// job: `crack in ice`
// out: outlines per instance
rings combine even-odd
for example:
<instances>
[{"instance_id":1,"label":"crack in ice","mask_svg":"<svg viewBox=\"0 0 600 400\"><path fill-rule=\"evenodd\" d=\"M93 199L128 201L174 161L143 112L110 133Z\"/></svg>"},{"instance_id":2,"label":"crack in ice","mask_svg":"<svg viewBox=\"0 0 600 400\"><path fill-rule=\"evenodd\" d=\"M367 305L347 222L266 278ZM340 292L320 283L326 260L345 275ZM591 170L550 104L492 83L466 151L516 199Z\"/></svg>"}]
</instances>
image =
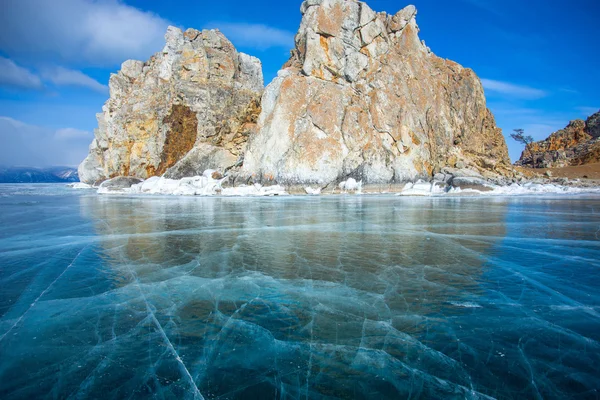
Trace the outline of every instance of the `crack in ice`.
<instances>
[{"instance_id":1,"label":"crack in ice","mask_svg":"<svg viewBox=\"0 0 600 400\"><path fill-rule=\"evenodd\" d=\"M123 264L125 265L142 297L144 301L148 315L151 319L161 335L167 347L178 363L179 363L181 371L189 381L191 387L194 391L194 398L204 400L204 397L201 393L193 378L180 356L175 349L154 313L141 287L139 280L134 272L130 267L128 263L124 262ZM101 220L107 227L111 232L112 230L109 225L105 220ZM122 261L126 261L123 258Z\"/></svg>"},{"instance_id":2,"label":"crack in ice","mask_svg":"<svg viewBox=\"0 0 600 400\"><path fill-rule=\"evenodd\" d=\"M72 261L63 271L59 276L55 278L45 290L41 292L41 293L33 302L30 306L17 320L0 338L0 342L12 331L37 303L50 289L73 265L78 258L81 254L88 246L82 248Z\"/></svg>"}]
</instances>

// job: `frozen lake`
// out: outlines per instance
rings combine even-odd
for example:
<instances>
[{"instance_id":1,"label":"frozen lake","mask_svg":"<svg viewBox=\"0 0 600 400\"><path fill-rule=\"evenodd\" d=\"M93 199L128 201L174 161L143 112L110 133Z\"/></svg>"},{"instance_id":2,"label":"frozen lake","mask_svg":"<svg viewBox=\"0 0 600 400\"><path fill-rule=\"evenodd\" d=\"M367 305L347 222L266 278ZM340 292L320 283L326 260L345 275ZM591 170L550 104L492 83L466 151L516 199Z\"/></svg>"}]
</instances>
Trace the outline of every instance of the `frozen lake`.
<instances>
[{"instance_id":1,"label":"frozen lake","mask_svg":"<svg viewBox=\"0 0 600 400\"><path fill-rule=\"evenodd\" d=\"M386 196L279 197L271 198L199 198L102 196L57 185L0 185L0 397L4 399L59 398L340 399L457 398L558 398L598 399L600 382L600 195L475 198L405 198Z\"/></svg>"}]
</instances>

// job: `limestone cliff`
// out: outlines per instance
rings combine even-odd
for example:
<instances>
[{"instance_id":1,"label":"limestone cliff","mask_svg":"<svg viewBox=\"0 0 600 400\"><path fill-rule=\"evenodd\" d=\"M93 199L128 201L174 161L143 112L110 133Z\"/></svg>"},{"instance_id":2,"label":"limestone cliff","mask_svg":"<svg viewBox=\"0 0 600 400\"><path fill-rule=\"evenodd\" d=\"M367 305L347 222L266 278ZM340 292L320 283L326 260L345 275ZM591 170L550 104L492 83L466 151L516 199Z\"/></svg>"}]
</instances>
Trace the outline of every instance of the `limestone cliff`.
<instances>
[{"instance_id":1,"label":"limestone cliff","mask_svg":"<svg viewBox=\"0 0 600 400\"><path fill-rule=\"evenodd\" d=\"M170 26L165 37L167 46L148 61L126 61L119 72L110 77L110 98L97 116L98 126L88 156L79 168L80 179L87 183L97 183L115 176L131 176L142 178L165 174L173 178L198 175L210 168L223 170L235 164L243 152L249 134L253 131L260 109L260 97L263 91L262 67L258 59L238 52L221 32L214 30L199 31L192 29L184 31Z\"/></svg>"},{"instance_id":2,"label":"limestone cliff","mask_svg":"<svg viewBox=\"0 0 600 400\"><path fill-rule=\"evenodd\" d=\"M516 165L540 168L557 168L569 166L576 166L591 163L595 163L600 162L600 110L598 112L589 117L586 121L578 120L571 121L565 128L553 133L546 139L542 141L532 143L525 149Z\"/></svg>"},{"instance_id":3,"label":"limestone cliff","mask_svg":"<svg viewBox=\"0 0 600 400\"><path fill-rule=\"evenodd\" d=\"M290 59L264 93L257 134L250 139L239 179L287 184L310 183L325 185L352 178L368 183L392 183L431 177L445 167L472 168L488 176L506 174L510 167L505 141L486 105L482 84L474 72L455 63L435 56L418 37L415 7L408 6L394 15L373 12L365 3L352 0L307 0L301 5L302 20Z\"/></svg>"}]
</instances>

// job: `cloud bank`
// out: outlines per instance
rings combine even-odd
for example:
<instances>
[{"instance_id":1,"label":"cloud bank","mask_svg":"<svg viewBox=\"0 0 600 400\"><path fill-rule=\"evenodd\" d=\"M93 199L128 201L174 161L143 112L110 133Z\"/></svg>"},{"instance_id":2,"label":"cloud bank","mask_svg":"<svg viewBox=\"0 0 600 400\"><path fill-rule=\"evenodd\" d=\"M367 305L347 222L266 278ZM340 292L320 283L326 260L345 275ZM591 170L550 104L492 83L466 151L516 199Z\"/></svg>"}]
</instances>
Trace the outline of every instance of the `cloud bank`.
<instances>
[{"instance_id":1,"label":"cloud bank","mask_svg":"<svg viewBox=\"0 0 600 400\"><path fill-rule=\"evenodd\" d=\"M547 96L549 92L527 86L501 81L489 79L481 79L482 84L486 92L491 92L497 94L505 95L516 98L525 99L539 99Z\"/></svg>"},{"instance_id":2,"label":"cloud bank","mask_svg":"<svg viewBox=\"0 0 600 400\"><path fill-rule=\"evenodd\" d=\"M11 56L43 58L54 63L70 62L77 65L89 65L114 67L129 58L146 59L155 52L160 50L164 43L164 34L169 23L164 19L150 12L146 12L127 5L118 0L97 1L93 0L54 0L50 1L28 0L3 0L0 16L0 50Z\"/></svg>"},{"instance_id":3,"label":"cloud bank","mask_svg":"<svg viewBox=\"0 0 600 400\"><path fill-rule=\"evenodd\" d=\"M43 81L52 83L56 86L76 86L90 89L103 94L108 94L108 86L101 83L80 71L68 69L63 67L52 67L46 68L42 71L41 76L23 67L18 65L14 61L0 56L0 86L19 89L38 90L44 90L45 88Z\"/></svg>"},{"instance_id":4,"label":"cloud bank","mask_svg":"<svg viewBox=\"0 0 600 400\"><path fill-rule=\"evenodd\" d=\"M84 159L93 136L90 132L69 128L54 130L48 128L32 125L7 117L0 117L0 163L4 165L13 166L42 167L59 165L64 166L76 166Z\"/></svg>"},{"instance_id":5,"label":"cloud bank","mask_svg":"<svg viewBox=\"0 0 600 400\"><path fill-rule=\"evenodd\" d=\"M108 86L102 84L80 71L68 69L63 67L46 68L42 73L43 78L58 86L75 86L87 88L103 94L108 94Z\"/></svg>"},{"instance_id":6,"label":"cloud bank","mask_svg":"<svg viewBox=\"0 0 600 400\"><path fill-rule=\"evenodd\" d=\"M18 65L11 60L0 56L0 86L7 86L12 88L29 89L39 90L43 88L42 80L39 77L28 70Z\"/></svg>"}]
</instances>

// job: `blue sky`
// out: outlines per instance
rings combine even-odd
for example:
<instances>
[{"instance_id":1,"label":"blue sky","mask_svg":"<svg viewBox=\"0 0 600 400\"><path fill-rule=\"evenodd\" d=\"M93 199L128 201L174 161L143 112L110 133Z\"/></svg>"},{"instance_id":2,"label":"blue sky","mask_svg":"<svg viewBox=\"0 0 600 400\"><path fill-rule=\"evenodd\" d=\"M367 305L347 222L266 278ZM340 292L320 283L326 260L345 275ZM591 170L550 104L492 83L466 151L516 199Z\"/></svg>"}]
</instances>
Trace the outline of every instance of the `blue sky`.
<instances>
[{"instance_id":1,"label":"blue sky","mask_svg":"<svg viewBox=\"0 0 600 400\"><path fill-rule=\"evenodd\" d=\"M2 0L0 17L0 164L37 166L50 165L76 165L85 157L96 123L95 117L108 97L107 83L111 72L117 71L122 61L132 58L144 60L164 46L163 36L168 24L186 28L220 28L239 50L262 59L266 84L270 81L288 57L301 16L299 12L301 1L243 1L81 0ZM521 148L508 137L514 128L522 128L538 140L563 127L572 119L583 118L600 109L600 54L597 50L597 41L600 36L600 0L412 0L418 10L417 21L421 29L420 36L438 56L451 59L476 71L484 85L489 106L505 134L513 160L519 157ZM394 13L408 4L400 1L372 0L367 3L375 10Z\"/></svg>"}]
</instances>

